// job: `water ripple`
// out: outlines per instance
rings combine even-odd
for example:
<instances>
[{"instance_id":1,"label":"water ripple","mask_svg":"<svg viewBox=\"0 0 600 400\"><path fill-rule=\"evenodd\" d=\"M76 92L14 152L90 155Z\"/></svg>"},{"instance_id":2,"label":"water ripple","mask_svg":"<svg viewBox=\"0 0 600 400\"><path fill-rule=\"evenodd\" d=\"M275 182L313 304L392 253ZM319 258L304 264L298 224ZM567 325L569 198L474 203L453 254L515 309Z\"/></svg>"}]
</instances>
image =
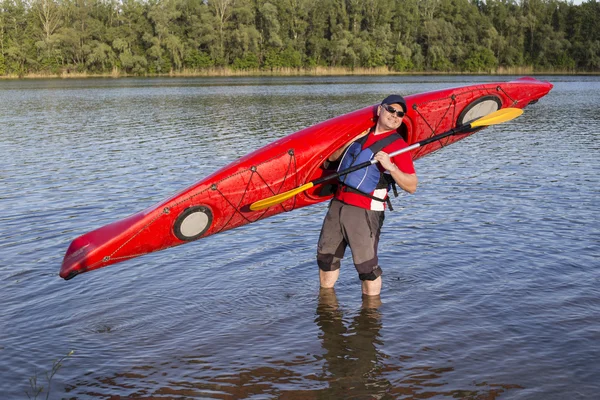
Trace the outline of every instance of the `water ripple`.
<instances>
[{"instance_id":1,"label":"water ripple","mask_svg":"<svg viewBox=\"0 0 600 400\"><path fill-rule=\"evenodd\" d=\"M420 184L417 194L394 199L396 211L387 214L379 257L384 271L382 305L363 303L350 252L345 256L334 297L319 292L314 252L326 204L294 211L193 243L117 264L64 283L56 274L67 246L74 237L145 208L183 189L250 151L307 126L379 101L384 92L408 94L483 81L497 81L497 77L426 77L350 77L242 78L0 81L0 201L0 298L4 307L0 319L0 390L9 398L21 398L32 374L42 379L55 360L73 350L52 384L57 397L96 398L122 397L249 398L497 398L593 398L598 392L597 366L600 305L598 247L600 240L599 153L598 77L550 77L556 88L517 120L488 129L416 163Z\"/></svg>"}]
</instances>

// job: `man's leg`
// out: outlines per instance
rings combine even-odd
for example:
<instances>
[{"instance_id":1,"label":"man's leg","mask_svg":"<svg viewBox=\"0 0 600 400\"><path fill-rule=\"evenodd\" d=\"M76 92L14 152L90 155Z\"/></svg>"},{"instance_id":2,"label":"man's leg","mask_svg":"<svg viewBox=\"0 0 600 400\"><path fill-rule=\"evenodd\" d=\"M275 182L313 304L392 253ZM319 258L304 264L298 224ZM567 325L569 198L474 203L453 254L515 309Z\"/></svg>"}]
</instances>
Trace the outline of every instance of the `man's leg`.
<instances>
[{"instance_id":1,"label":"man's leg","mask_svg":"<svg viewBox=\"0 0 600 400\"><path fill-rule=\"evenodd\" d=\"M340 265L347 245L342 233L339 218L342 204L338 201L333 200L330 204L328 211L324 220L318 244L317 257L317 263L319 267L319 272L320 286L323 288L333 288L339 276Z\"/></svg>"},{"instance_id":2,"label":"man's leg","mask_svg":"<svg viewBox=\"0 0 600 400\"><path fill-rule=\"evenodd\" d=\"M339 276L340 269L335 270L331 271L325 271L321 269L319 271L320 287L323 288L333 288Z\"/></svg>"},{"instance_id":3,"label":"man's leg","mask_svg":"<svg viewBox=\"0 0 600 400\"><path fill-rule=\"evenodd\" d=\"M376 296L380 295L382 284L382 282L381 275L374 280L363 280L362 283L362 291L363 295L370 296Z\"/></svg>"},{"instance_id":4,"label":"man's leg","mask_svg":"<svg viewBox=\"0 0 600 400\"><path fill-rule=\"evenodd\" d=\"M381 229L384 218L383 212L367 210L352 206L348 206L342 210L342 215L341 219L346 239L352 251L353 260L361 282L362 291L363 295L372 296L376 296L380 294L382 283L381 277L382 271L378 264L378 258L377 253Z\"/></svg>"}]
</instances>

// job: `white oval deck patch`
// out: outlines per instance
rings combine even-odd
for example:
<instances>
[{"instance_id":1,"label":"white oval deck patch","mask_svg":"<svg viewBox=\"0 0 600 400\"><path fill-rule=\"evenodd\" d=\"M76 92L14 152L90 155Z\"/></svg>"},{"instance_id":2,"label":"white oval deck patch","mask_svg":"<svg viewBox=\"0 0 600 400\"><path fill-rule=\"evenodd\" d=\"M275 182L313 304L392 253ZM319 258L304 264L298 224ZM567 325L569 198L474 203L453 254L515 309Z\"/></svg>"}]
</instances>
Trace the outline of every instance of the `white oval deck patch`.
<instances>
[{"instance_id":1,"label":"white oval deck patch","mask_svg":"<svg viewBox=\"0 0 600 400\"><path fill-rule=\"evenodd\" d=\"M197 235L201 233L206 227L208 225L209 219L208 215L201 211L197 211L185 217L181 223L180 227L180 231L182 235L188 237L192 237Z\"/></svg>"},{"instance_id":2,"label":"white oval deck patch","mask_svg":"<svg viewBox=\"0 0 600 400\"><path fill-rule=\"evenodd\" d=\"M181 240L188 241L195 240L202 236L210 227L213 220L212 214L209 208L204 206L193 206L185 210L179 215L174 224L173 229L175 236Z\"/></svg>"}]
</instances>

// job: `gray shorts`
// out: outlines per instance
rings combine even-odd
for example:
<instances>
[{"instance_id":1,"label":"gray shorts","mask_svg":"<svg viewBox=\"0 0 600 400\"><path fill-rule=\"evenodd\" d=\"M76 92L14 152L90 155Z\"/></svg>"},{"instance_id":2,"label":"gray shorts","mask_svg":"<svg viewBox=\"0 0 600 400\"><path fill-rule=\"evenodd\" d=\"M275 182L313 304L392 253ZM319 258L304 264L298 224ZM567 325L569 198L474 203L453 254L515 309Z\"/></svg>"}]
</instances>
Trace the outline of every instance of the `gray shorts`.
<instances>
[{"instance_id":1,"label":"gray shorts","mask_svg":"<svg viewBox=\"0 0 600 400\"><path fill-rule=\"evenodd\" d=\"M381 276L382 271L378 264L377 250L380 234L384 219L384 212L369 210L343 203L339 200L333 199L330 204L327 214L324 220L318 244L317 261L319 268L324 271L333 271L340 268L340 262L344 255L347 246L350 246L354 264L361 280L374 280Z\"/></svg>"}]
</instances>

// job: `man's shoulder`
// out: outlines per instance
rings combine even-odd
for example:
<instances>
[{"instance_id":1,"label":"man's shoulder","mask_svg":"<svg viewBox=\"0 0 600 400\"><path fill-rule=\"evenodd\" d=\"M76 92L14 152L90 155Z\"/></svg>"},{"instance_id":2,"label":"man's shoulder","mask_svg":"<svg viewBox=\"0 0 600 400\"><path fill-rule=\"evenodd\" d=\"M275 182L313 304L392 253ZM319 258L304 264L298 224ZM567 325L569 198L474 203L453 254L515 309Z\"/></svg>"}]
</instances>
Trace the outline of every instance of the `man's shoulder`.
<instances>
[{"instance_id":1,"label":"man's shoulder","mask_svg":"<svg viewBox=\"0 0 600 400\"><path fill-rule=\"evenodd\" d=\"M393 138L395 139L385 146L387 148L398 143L402 145L402 147L406 147L406 143L402 137L398 132L394 130L394 131L385 132L377 135L371 135L367 141L366 145L371 145L375 143L386 139L395 134L397 137Z\"/></svg>"},{"instance_id":2,"label":"man's shoulder","mask_svg":"<svg viewBox=\"0 0 600 400\"><path fill-rule=\"evenodd\" d=\"M392 142L387 146L386 145L386 149L391 150L396 150L404 148L408 146L408 145L401 135L398 134L398 138Z\"/></svg>"}]
</instances>

